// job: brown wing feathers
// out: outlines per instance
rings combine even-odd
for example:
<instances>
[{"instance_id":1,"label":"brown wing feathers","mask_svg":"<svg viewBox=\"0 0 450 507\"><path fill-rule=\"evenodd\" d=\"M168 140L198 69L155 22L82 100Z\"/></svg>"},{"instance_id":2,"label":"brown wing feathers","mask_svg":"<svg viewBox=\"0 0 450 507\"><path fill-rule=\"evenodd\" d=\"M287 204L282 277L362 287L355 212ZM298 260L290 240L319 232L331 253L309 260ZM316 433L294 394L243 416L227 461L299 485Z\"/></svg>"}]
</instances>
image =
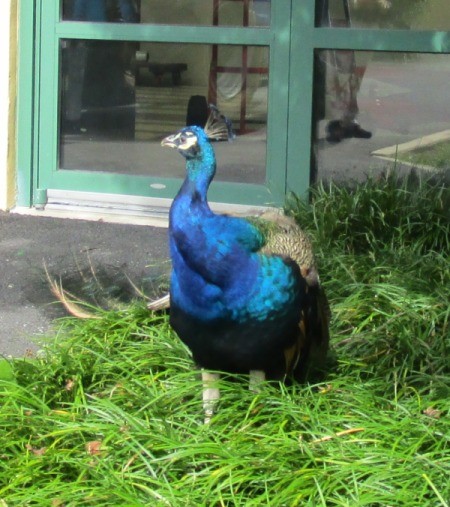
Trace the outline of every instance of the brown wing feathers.
<instances>
[{"instance_id":1,"label":"brown wing feathers","mask_svg":"<svg viewBox=\"0 0 450 507\"><path fill-rule=\"evenodd\" d=\"M314 256L312 244L309 238L297 224L294 219L273 211L267 211L259 217L272 223L276 226L269 229L266 244L262 251L267 254L281 255L292 258L299 266L301 273L307 283L307 305L302 310L302 315L299 325L298 341L285 352L286 373L302 381L311 368L322 369L324 365L329 345L329 332L330 312L327 297L320 283L318 272Z\"/></svg>"}]
</instances>

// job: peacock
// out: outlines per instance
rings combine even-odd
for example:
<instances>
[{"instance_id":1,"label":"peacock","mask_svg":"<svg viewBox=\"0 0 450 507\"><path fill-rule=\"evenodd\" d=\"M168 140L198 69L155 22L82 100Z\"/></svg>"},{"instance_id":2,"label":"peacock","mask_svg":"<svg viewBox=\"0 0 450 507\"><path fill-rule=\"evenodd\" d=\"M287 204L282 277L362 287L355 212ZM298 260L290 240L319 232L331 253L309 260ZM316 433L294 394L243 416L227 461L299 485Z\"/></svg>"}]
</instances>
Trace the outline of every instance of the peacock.
<instances>
[{"instance_id":1,"label":"peacock","mask_svg":"<svg viewBox=\"0 0 450 507\"><path fill-rule=\"evenodd\" d=\"M162 140L161 145L176 149L186 160L186 177L172 204L169 215L169 242L172 265L170 288L170 323L175 332L191 351L194 360L202 370L205 422L209 422L220 394L217 385L218 371L250 374L250 387L256 390L263 379L305 379L313 365L322 366L327 353L329 338L329 311L326 296L321 286L310 240L292 218L271 210L266 211L259 216L248 218L213 213L208 203L207 192L216 170L215 152L211 140L221 140L229 136L230 128L216 109L212 113L204 128L197 126L188 126ZM169 296L162 299L163 305L169 303Z\"/></svg>"}]
</instances>

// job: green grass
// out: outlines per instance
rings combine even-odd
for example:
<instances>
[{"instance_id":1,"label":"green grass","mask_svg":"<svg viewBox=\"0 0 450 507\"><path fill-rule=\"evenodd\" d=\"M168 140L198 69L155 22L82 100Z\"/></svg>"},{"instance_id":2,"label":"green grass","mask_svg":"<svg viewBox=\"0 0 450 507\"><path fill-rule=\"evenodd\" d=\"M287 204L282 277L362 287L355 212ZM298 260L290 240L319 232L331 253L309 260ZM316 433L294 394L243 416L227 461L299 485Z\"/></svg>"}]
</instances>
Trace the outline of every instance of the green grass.
<instances>
[{"instance_id":1,"label":"green grass","mask_svg":"<svg viewBox=\"0 0 450 507\"><path fill-rule=\"evenodd\" d=\"M97 311L101 319L85 321L64 319L56 338L38 358L14 360L0 377L0 506L308 506L435 507L450 506L450 336L449 189L430 182L397 182L391 177L375 181L371 180L350 190L333 186L315 188L311 207L292 199L289 209L314 238L323 281L331 303L333 360L327 378L319 384L289 386L265 384L258 395L249 391L246 377L227 377L220 381L222 396L219 409L209 426L202 425L201 382L186 349L171 332L166 317L149 315L141 302L116 311Z\"/></svg>"},{"instance_id":2,"label":"green grass","mask_svg":"<svg viewBox=\"0 0 450 507\"><path fill-rule=\"evenodd\" d=\"M416 166L425 166L434 167L440 169L450 169L450 141L443 141L427 147L418 149L403 153L398 153L398 158Z\"/></svg>"}]
</instances>

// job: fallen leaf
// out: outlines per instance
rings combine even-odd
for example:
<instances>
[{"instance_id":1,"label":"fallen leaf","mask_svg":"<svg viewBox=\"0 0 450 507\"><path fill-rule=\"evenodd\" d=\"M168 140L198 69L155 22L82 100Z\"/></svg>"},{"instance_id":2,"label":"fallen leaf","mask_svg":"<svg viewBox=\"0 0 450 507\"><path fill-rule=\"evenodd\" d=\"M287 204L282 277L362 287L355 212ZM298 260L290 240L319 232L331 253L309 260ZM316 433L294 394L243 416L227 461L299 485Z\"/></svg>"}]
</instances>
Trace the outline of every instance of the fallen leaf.
<instances>
[{"instance_id":1,"label":"fallen leaf","mask_svg":"<svg viewBox=\"0 0 450 507\"><path fill-rule=\"evenodd\" d=\"M29 444L27 444L26 447L26 449L36 456L40 456L44 455L47 449L46 447L38 448L40 449L35 448Z\"/></svg>"},{"instance_id":2,"label":"fallen leaf","mask_svg":"<svg viewBox=\"0 0 450 507\"><path fill-rule=\"evenodd\" d=\"M428 407L427 409L423 410L423 414L431 418L438 419L441 417L442 411L439 410L432 407Z\"/></svg>"},{"instance_id":3,"label":"fallen leaf","mask_svg":"<svg viewBox=\"0 0 450 507\"><path fill-rule=\"evenodd\" d=\"M68 379L66 382L65 387L66 391L70 391L74 388L75 382L73 379Z\"/></svg>"},{"instance_id":4,"label":"fallen leaf","mask_svg":"<svg viewBox=\"0 0 450 507\"><path fill-rule=\"evenodd\" d=\"M92 441L87 443L86 442L85 448L87 453L91 455L97 455L101 454L102 450L101 451L102 441Z\"/></svg>"},{"instance_id":5,"label":"fallen leaf","mask_svg":"<svg viewBox=\"0 0 450 507\"><path fill-rule=\"evenodd\" d=\"M322 394L326 394L332 390L332 386L331 384L327 384L327 385L319 387L319 393Z\"/></svg>"}]
</instances>

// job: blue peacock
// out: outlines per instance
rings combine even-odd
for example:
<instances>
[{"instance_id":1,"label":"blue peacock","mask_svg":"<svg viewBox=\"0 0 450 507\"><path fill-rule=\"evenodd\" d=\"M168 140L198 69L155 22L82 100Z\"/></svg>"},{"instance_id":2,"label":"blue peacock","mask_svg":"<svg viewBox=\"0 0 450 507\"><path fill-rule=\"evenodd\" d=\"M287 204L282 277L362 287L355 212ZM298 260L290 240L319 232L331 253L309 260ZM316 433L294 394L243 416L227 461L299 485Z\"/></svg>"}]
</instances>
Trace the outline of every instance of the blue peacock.
<instances>
[{"instance_id":1,"label":"blue peacock","mask_svg":"<svg viewBox=\"0 0 450 507\"><path fill-rule=\"evenodd\" d=\"M204 384L204 406L208 422L219 394L216 382L218 375L207 370L250 374L251 385L255 385L263 379L284 379L287 375L303 381L313 364L323 362L327 352L329 313L326 297L320 283L310 240L291 218L273 211L267 211L258 217L246 218L216 214L209 208L207 192L216 170L216 162L212 139L218 140L228 137L230 130L223 117L214 109L205 127L189 126L162 140L162 146L174 148L186 159L186 177L170 209L169 226L169 237L172 266L170 293L170 323L179 337L192 351L193 359L202 369Z\"/></svg>"}]
</instances>

